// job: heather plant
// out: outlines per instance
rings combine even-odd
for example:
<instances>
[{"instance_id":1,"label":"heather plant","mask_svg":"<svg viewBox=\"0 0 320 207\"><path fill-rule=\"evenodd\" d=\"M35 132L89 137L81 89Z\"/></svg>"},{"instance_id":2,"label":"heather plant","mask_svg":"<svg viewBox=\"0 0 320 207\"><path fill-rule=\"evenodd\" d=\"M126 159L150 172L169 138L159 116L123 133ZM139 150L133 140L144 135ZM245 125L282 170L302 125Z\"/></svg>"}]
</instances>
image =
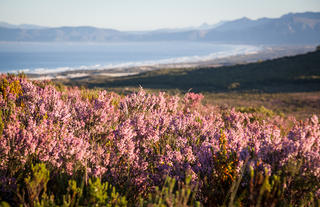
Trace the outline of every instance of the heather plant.
<instances>
[{"instance_id":1,"label":"heather plant","mask_svg":"<svg viewBox=\"0 0 320 207\"><path fill-rule=\"evenodd\" d=\"M201 175L204 184L202 189L203 193L204 199L205 204L209 206L218 205L222 205L224 201L222 198L227 197L228 191L232 184L236 182L236 178L239 164L238 159L236 152L228 151L228 146L226 136L221 129L221 134L219 138L219 150L215 153L212 154L213 164L213 170L211 174L207 174ZM211 187L214 186L214 188Z\"/></svg>"},{"instance_id":2,"label":"heather plant","mask_svg":"<svg viewBox=\"0 0 320 207\"><path fill-rule=\"evenodd\" d=\"M269 204L276 206L297 205L316 205L320 196L320 128L319 119L315 115L303 121L278 116L265 110L255 111L240 111L233 109L222 109L201 104L202 94L188 93L181 98L163 93L148 93L141 89L134 93L124 96L102 90L91 90L74 87L57 86L49 81L30 81L23 76L1 75L0 82L0 199L14 206L19 204L45 206L73 206L94 204L126 205L133 206L138 204L141 197L148 204L174 205L182 202L185 205L194 205L195 200L206 206L221 206L225 205L246 206L263 206ZM261 117L257 112L266 114Z\"/></svg>"}]
</instances>

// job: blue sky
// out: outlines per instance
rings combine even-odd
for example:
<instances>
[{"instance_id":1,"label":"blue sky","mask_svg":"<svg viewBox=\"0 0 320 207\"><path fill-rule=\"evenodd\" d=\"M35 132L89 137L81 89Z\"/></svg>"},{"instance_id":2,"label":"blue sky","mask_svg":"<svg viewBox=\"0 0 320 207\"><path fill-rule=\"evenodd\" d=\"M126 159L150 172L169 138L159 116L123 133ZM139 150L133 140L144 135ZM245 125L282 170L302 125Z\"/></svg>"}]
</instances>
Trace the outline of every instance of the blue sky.
<instances>
[{"instance_id":1,"label":"blue sky","mask_svg":"<svg viewBox=\"0 0 320 207\"><path fill-rule=\"evenodd\" d=\"M76 26L85 25L123 30L148 30L162 28L169 28L193 26L198 26L205 22L211 24L216 23L222 20L230 20L240 18L245 16L254 19L262 17L279 17L284 14L291 12L320 11L320 0L0 0L0 21L16 24L26 23L47 26Z\"/></svg>"}]
</instances>

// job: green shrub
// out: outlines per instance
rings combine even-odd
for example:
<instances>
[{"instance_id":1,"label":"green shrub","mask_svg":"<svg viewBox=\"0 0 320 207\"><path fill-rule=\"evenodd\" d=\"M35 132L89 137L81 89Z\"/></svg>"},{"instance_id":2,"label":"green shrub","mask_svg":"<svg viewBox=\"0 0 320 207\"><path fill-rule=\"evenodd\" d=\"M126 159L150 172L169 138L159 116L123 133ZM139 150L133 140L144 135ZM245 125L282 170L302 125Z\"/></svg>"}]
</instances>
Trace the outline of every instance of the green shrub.
<instances>
[{"instance_id":1,"label":"green shrub","mask_svg":"<svg viewBox=\"0 0 320 207\"><path fill-rule=\"evenodd\" d=\"M191 177L187 176L185 181L184 183L180 183L176 186L176 180L173 178L167 177L161 190L157 187L156 188L154 193L150 193L147 200L140 199L140 206L157 207L173 206L177 207L200 206L200 202L195 201L195 197L196 187L192 186L191 183Z\"/></svg>"},{"instance_id":2,"label":"green shrub","mask_svg":"<svg viewBox=\"0 0 320 207\"><path fill-rule=\"evenodd\" d=\"M107 182L103 183L102 184L100 180L101 179L98 178L94 179L90 179L89 181L88 190L88 194L85 199L88 199L89 205L104 206L127 206L127 202L125 197L119 195L119 194L114 187Z\"/></svg>"},{"instance_id":3,"label":"green shrub","mask_svg":"<svg viewBox=\"0 0 320 207\"><path fill-rule=\"evenodd\" d=\"M81 185L78 185L76 180L71 179L65 174L53 176L54 181L63 183L63 181L67 180L67 187L59 186L60 188L56 190L52 189L53 185L49 185L50 175L49 171L44 163L39 164L31 165L31 170L25 169L26 172L20 173L21 181L17 186L17 194L15 200L8 201L11 205L16 206L21 205L31 207L36 207L61 206L65 207L88 206L105 206L109 207L113 206L124 207L128 205L126 197L120 195L112 185L107 182L103 182L98 178L91 178L86 186L84 177L77 182ZM5 207L10 206L6 201L2 201L0 207ZM59 178L63 180L59 182Z\"/></svg>"}]
</instances>

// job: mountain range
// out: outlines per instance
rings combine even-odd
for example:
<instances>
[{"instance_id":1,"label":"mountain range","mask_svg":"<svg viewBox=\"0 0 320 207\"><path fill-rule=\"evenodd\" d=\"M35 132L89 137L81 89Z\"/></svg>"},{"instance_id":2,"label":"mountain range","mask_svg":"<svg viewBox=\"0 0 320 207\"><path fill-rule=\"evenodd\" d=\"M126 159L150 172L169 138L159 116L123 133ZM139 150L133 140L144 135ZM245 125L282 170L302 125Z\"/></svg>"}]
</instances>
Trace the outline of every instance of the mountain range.
<instances>
[{"instance_id":1,"label":"mountain range","mask_svg":"<svg viewBox=\"0 0 320 207\"><path fill-rule=\"evenodd\" d=\"M231 21L224 21L214 25L203 24L199 27L194 27L174 29L161 29L152 31L132 32L86 26L74 27L45 27L34 25L12 25L4 22L0 22L0 41L18 41L41 42L62 42L66 41L77 42L105 42L128 41L206 41L224 43L255 44L320 44L320 12L306 12L304 13L291 13L284 15L279 18L264 18L253 20L245 17Z\"/></svg>"}]
</instances>

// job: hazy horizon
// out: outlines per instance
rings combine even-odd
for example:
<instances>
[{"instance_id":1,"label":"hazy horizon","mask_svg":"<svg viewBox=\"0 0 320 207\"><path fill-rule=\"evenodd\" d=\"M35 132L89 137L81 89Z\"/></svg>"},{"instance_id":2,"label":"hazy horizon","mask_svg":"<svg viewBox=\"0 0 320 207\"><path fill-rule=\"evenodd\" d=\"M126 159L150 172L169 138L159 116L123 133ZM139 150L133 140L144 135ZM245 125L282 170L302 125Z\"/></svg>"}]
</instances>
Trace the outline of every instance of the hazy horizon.
<instances>
[{"instance_id":1,"label":"hazy horizon","mask_svg":"<svg viewBox=\"0 0 320 207\"><path fill-rule=\"evenodd\" d=\"M287 13L316 12L320 12L320 3L316 0L308 0L304 1L298 0L284 0L280 2L276 0L262 1L246 0L240 2L236 0L230 0L222 2L214 0L200 0L196 2L191 0L186 0L182 1L178 0L173 2L168 0L158 1L139 0L132 2L122 0L114 1L112 0L108 1L96 0L92 1L78 0L69 0L68 2L61 0L52 1L34 0L25 1L11 0L2 0L0 3L0 21L18 25L21 24L30 24L49 27L72 26L90 26L102 28L110 28L125 31L134 31L153 30L165 28L179 28L200 26L204 23L210 24L215 24L221 21L227 21L245 17L255 20L263 17L272 18L277 18Z\"/></svg>"},{"instance_id":2,"label":"hazy horizon","mask_svg":"<svg viewBox=\"0 0 320 207\"><path fill-rule=\"evenodd\" d=\"M198 25L190 25L174 27L164 27L149 29L134 29L130 30L130 29L127 30L114 28L108 27L102 27L91 25L65 25L53 26L36 24L27 22L17 23L13 23L5 21L2 21L0 18L0 23L4 23L6 24L18 26L25 25L31 25L35 26L51 28L68 27L94 27L102 29L114 29L120 31L126 31L130 32L130 31L134 32L136 31L137 32L142 31L140 32L147 31L159 30L164 29L174 29L193 28L200 27L206 24L207 25L217 25L221 23L232 21L243 18L247 18L251 20L257 20L263 18L272 18L274 19L279 18L284 15L292 13L296 13L315 12L320 12L320 11L305 11L303 12L292 12L281 14L280 16L276 17L268 17L250 18L246 16L240 17L235 19L231 19L225 20L227 19L219 20L218 22L212 23L204 22Z\"/></svg>"}]
</instances>

